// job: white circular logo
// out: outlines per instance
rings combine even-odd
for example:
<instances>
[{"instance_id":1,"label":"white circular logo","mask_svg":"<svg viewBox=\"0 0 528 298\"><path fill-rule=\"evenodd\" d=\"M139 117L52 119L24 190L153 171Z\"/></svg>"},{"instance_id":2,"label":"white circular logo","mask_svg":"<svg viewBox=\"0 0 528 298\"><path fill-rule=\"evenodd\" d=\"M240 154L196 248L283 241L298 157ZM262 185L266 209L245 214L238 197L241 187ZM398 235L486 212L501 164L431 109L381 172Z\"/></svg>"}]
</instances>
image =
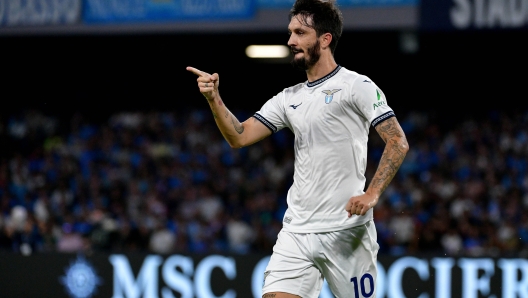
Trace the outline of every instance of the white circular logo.
<instances>
[{"instance_id":1,"label":"white circular logo","mask_svg":"<svg viewBox=\"0 0 528 298\"><path fill-rule=\"evenodd\" d=\"M70 296L74 298L89 298L96 293L97 287L103 282L97 275L93 267L80 255L75 262L69 266L66 270L65 275L60 278L61 282L65 287Z\"/></svg>"}]
</instances>

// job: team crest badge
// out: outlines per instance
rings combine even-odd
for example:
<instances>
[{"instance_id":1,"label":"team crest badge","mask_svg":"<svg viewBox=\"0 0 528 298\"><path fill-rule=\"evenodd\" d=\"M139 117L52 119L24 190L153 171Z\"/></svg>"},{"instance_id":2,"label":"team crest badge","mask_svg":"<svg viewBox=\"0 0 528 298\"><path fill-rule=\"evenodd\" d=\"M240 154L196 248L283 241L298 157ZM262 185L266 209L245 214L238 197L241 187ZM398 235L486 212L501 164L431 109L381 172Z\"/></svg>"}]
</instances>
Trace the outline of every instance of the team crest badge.
<instances>
[{"instance_id":1,"label":"team crest badge","mask_svg":"<svg viewBox=\"0 0 528 298\"><path fill-rule=\"evenodd\" d=\"M326 94L325 98L325 102L326 104L330 104L333 99L333 95L339 91L341 91L341 89L335 89L331 90L327 90L321 91Z\"/></svg>"}]
</instances>

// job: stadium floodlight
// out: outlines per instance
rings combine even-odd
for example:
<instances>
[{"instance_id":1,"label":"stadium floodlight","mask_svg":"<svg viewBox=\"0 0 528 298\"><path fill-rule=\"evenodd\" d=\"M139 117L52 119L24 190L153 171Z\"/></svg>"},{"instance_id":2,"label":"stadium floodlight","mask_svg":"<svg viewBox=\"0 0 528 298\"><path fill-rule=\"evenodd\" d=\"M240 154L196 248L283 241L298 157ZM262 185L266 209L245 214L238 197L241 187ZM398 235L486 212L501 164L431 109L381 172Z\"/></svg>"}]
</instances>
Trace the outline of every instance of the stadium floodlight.
<instances>
[{"instance_id":1,"label":"stadium floodlight","mask_svg":"<svg viewBox=\"0 0 528 298\"><path fill-rule=\"evenodd\" d=\"M285 58L289 56L290 52L289 47L282 45L251 45L246 48L246 55L251 58Z\"/></svg>"}]
</instances>

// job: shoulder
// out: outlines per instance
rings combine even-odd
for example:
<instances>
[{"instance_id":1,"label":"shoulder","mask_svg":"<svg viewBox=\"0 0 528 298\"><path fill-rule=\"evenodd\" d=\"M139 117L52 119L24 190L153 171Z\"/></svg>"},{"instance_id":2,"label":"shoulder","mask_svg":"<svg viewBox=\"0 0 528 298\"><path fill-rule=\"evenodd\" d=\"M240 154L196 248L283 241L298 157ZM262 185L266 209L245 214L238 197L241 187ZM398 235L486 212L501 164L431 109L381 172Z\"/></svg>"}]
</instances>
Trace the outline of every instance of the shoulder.
<instances>
[{"instance_id":1,"label":"shoulder","mask_svg":"<svg viewBox=\"0 0 528 298\"><path fill-rule=\"evenodd\" d=\"M374 82L367 76L358 72L346 69L347 68L342 67L340 74L341 79L346 82L351 86L354 88L359 88L364 87L368 88L370 86L376 86Z\"/></svg>"},{"instance_id":2,"label":"shoulder","mask_svg":"<svg viewBox=\"0 0 528 298\"><path fill-rule=\"evenodd\" d=\"M343 85L348 87L347 91L353 98L360 97L366 93L370 93L374 90L377 89L377 85L372 81L372 79L365 75L342 67L339 73L339 79Z\"/></svg>"},{"instance_id":3,"label":"shoulder","mask_svg":"<svg viewBox=\"0 0 528 298\"><path fill-rule=\"evenodd\" d=\"M295 85L286 88L280 93L284 93L286 95L296 94L297 93L302 92L303 88L303 87L305 83L303 82L304 83L299 83Z\"/></svg>"},{"instance_id":4,"label":"shoulder","mask_svg":"<svg viewBox=\"0 0 528 298\"><path fill-rule=\"evenodd\" d=\"M278 108L286 106L289 102L304 90L303 85L305 83L301 83L285 88L274 96L266 101L266 106L274 106Z\"/></svg>"},{"instance_id":5,"label":"shoulder","mask_svg":"<svg viewBox=\"0 0 528 298\"><path fill-rule=\"evenodd\" d=\"M340 71L339 69L338 77L342 80L350 82L354 82L360 78L365 76L355 71L350 70L344 67L341 67Z\"/></svg>"},{"instance_id":6,"label":"shoulder","mask_svg":"<svg viewBox=\"0 0 528 298\"><path fill-rule=\"evenodd\" d=\"M285 104L291 100L291 99L301 95L305 89L303 88L304 83L300 83L295 85L285 88L274 96L271 100L276 101L274 102Z\"/></svg>"},{"instance_id":7,"label":"shoulder","mask_svg":"<svg viewBox=\"0 0 528 298\"><path fill-rule=\"evenodd\" d=\"M367 94L371 94L382 93L382 92L375 82L371 78L366 75L345 69L343 73L343 80L347 82L350 87L350 92L355 96L359 96Z\"/></svg>"}]
</instances>

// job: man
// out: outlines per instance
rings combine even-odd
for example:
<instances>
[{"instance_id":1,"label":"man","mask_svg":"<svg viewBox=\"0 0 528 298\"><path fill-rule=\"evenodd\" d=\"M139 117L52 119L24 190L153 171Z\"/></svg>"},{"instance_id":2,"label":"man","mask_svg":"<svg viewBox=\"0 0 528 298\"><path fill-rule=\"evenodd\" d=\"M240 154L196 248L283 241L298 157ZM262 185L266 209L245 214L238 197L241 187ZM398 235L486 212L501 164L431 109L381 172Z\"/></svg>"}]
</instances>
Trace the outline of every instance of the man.
<instances>
[{"instance_id":1,"label":"man","mask_svg":"<svg viewBox=\"0 0 528 298\"><path fill-rule=\"evenodd\" d=\"M207 99L221 133L233 148L248 146L288 126L295 135L295 160L294 181L287 195L288 208L283 219L283 225L264 275L263 298L318 298L325 278L337 298L375 297L375 288L378 245L372 210L381 195L398 170L408 150L408 143L392 109L388 106L384 94L371 79L338 65L334 59L334 52L342 31L342 14L332 1L310 0L297 0L290 11L288 28L290 36L288 43L294 56L292 63L306 71L307 81L285 89L266 102L256 114L241 124L226 107L218 93L219 75L206 73L191 67L186 68L198 76L198 84L200 91ZM364 191L368 136L370 124L374 127L386 144L377 169L366 191Z\"/></svg>"}]
</instances>

